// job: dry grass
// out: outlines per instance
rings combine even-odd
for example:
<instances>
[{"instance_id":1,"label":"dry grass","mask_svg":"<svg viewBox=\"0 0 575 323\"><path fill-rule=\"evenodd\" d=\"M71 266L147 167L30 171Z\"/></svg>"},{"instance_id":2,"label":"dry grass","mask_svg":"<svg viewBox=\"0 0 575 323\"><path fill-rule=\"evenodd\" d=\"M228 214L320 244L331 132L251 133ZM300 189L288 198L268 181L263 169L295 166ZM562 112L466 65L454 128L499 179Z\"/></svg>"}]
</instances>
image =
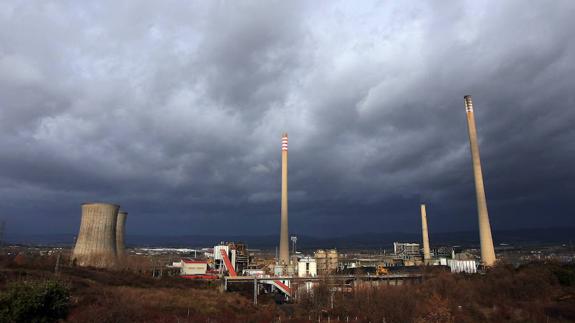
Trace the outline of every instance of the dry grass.
<instances>
[{"instance_id":1,"label":"dry grass","mask_svg":"<svg viewBox=\"0 0 575 323\"><path fill-rule=\"evenodd\" d=\"M274 322L280 317L283 322L307 322L310 317L316 322L319 316L323 321L349 318L364 322L381 322L384 318L386 323L434 322L575 322L575 268L556 264L533 264L516 269L503 265L495 267L485 275L455 275L444 272L433 272L422 284L416 285L372 287L368 285L349 293L332 293L328 286L329 280L319 286L312 295L303 296L296 304L276 306L272 299L262 295L258 307L252 305L250 290L233 293L221 293L217 283L206 283L185 280L175 277L166 277L160 280L132 271L110 271L62 266L59 278L71 287L71 311L67 321L77 322ZM20 280L40 280L53 278L53 257L40 259L0 259L0 291L8 281Z\"/></svg>"}]
</instances>

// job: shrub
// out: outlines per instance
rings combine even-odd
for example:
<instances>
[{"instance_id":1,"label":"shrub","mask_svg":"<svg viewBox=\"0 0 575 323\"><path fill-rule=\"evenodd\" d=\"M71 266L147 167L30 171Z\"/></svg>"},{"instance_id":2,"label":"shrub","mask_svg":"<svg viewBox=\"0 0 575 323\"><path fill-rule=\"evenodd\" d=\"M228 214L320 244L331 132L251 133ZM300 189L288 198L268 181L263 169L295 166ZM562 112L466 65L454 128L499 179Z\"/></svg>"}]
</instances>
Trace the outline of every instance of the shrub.
<instances>
[{"instance_id":1,"label":"shrub","mask_svg":"<svg viewBox=\"0 0 575 323\"><path fill-rule=\"evenodd\" d=\"M67 316L69 307L69 291L67 287L56 281L46 281L42 282L21 282L9 284L6 290L0 293L0 322L54 322Z\"/></svg>"},{"instance_id":2,"label":"shrub","mask_svg":"<svg viewBox=\"0 0 575 323\"><path fill-rule=\"evenodd\" d=\"M566 266L561 267L557 268L553 271L554 274L557 278L560 284L564 286L575 286L575 268Z\"/></svg>"}]
</instances>

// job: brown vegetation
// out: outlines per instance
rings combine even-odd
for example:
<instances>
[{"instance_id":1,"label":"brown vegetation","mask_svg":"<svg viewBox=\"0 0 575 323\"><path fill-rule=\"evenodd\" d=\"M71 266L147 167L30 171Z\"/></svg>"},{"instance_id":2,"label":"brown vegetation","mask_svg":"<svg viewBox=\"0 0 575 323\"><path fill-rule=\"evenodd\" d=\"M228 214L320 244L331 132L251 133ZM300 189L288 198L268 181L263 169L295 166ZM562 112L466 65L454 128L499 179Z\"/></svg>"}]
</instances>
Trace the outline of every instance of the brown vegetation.
<instances>
[{"instance_id":1,"label":"brown vegetation","mask_svg":"<svg viewBox=\"0 0 575 323\"><path fill-rule=\"evenodd\" d=\"M382 322L568 322L575 320L575 267L543 263L514 268L504 265L497 266L485 274L469 275L429 271L421 284L376 287L365 284L352 290L348 288L334 288L333 282L328 279L324 281L310 294L303 294L295 304L276 305L270 295L260 295L258 307L253 305L249 288L242 292L222 293L219 289L219 282L209 283L183 280L177 277L166 277L158 279L132 271L110 271L62 266L57 278L70 288L70 312L66 321L75 322L266 322L282 321L301 322L322 320L339 321ZM54 279L55 256L31 258L21 257L0 260L0 294L9 282Z\"/></svg>"},{"instance_id":2,"label":"brown vegetation","mask_svg":"<svg viewBox=\"0 0 575 323\"><path fill-rule=\"evenodd\" d=\"M332 297L328 282L318 288L315 293L301 298L299 304L300 316L340 318L348 317L365 321L390 323L395 322L572 322L575 318L575 267L556 264L533 263L516 269L506 265L498 265L485 274L467 275L436 271L428 273L428 277L420 284L412 285L356 288L354 292L346 294L334 293L332 306Z\"/></svg>"}]
</instances>

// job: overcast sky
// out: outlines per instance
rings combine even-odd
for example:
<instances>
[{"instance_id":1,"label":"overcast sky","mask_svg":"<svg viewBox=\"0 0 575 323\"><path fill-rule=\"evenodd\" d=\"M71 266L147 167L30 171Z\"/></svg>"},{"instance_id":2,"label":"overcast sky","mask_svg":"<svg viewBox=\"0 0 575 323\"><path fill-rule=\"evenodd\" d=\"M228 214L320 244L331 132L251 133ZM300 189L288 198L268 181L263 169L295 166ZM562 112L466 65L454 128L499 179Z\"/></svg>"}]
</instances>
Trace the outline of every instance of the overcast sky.
<instances>
[{"instance_id":1,"label":"overcast sky","mask_svg":"<svg viewBox=\"0 0 575 323\"><path fill-rule=\"evenodd\" d=\"M477 230L477 218L463 95L473 95L492 230L574 225L575 156L575 1L271 1L0 1L0 214L12 234L78 232L81 202L102 201L120 204L128 213L128 234L275 234L279 232L281 132L289 132L290 232L330 237L355 232L420 231L419 202L427 202L430 231Z\"/></svg>"}]
</instances>

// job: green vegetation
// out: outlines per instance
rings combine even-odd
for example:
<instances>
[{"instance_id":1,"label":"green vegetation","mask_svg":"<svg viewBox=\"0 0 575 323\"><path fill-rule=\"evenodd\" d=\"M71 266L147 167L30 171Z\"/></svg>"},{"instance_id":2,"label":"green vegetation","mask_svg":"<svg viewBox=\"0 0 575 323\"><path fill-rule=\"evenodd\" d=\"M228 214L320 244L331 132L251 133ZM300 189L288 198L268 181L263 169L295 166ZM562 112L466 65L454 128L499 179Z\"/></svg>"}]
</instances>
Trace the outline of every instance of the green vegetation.
<instances>
[{"instance_id":1,"label":"green vegetation","mask_svg":"<svg viewBox=\"0 0 575 323\"><path fill-rule=\"evenodd\" d=\"M557 266L557 267L553 269L553 272L557 278L560 284L564 286L575 286L575 268L572 266Z\"/></svg>"},{"instance_id":2,"label":"green vegetation","mask_svg":"<svg viewBox=\"0 0 575 323\"><path fill-rule=\"evenodd\" d=\"M67 287L58 281L50 280L44 282L32 281L24 281L9 284L5 290L0 293L0 322L54 322L60 319L66 318L69 308L69 291Z\"/></svg>"}]
</instances>

